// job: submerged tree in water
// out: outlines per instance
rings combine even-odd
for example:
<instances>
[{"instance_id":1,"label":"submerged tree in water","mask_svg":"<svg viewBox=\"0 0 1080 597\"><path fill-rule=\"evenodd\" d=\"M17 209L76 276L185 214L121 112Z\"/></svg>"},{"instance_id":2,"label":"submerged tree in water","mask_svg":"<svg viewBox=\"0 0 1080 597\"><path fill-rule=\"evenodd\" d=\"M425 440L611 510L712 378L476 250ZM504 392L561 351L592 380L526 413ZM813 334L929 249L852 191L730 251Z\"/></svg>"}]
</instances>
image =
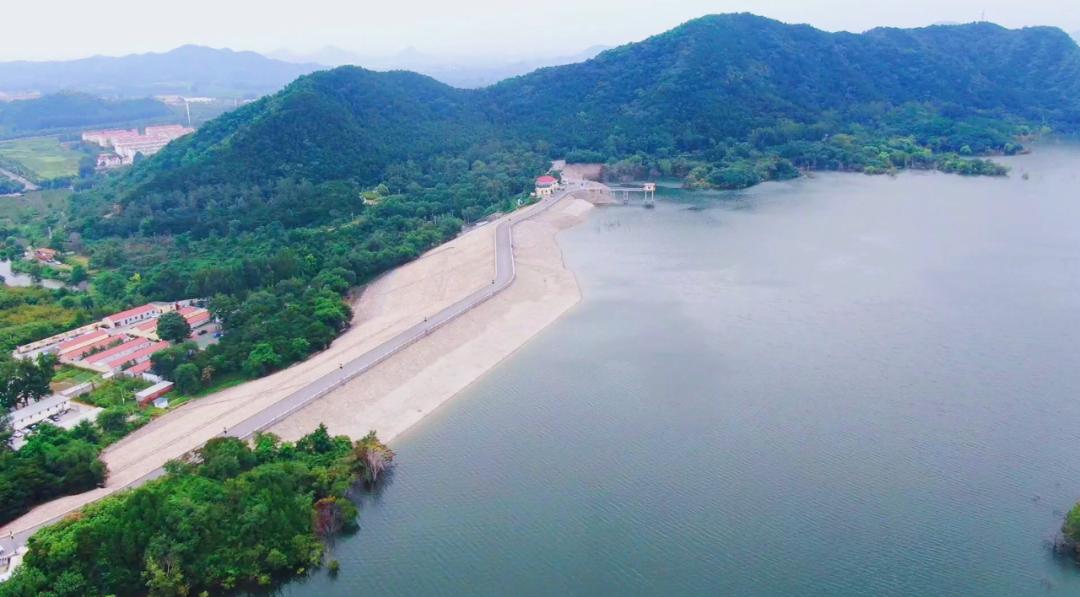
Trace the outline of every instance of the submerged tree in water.
<instances>
[{"instance_id":1,"label":"submerged tree in water","mask_svg":"<svg viewBox=\"0 0 1080 597\"><path fill-rule=\"evenodd\" d=\"M358 469L362 479L369 485L374 485L377 481L379 475L390 468L395 454L392 450L378 439L375 432L371 431L363 438L356 443L354 449L355 464Z\"/></svg>"}]
</instances>

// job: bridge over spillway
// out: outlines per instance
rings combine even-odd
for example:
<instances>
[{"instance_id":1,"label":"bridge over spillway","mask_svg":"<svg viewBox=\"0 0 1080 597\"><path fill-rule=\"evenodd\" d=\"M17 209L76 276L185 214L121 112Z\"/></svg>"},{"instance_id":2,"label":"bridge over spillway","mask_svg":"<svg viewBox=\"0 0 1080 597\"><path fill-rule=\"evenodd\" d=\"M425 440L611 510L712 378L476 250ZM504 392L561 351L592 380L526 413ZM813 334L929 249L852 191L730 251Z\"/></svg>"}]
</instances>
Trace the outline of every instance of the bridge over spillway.
<instances>
[{"instance_id":1,"label":"bridge over spillway","mask_svg":"<svg viewBox=\"0 0 1080 597\"><path fill-rule=\"evenodd\" d=\"M650 208L654 207L655 199L656 184L649 182L639 186L634 185L612 186L607 186L606 191L613 199L618 200L625 204L631 203L632 199L639 196L643 202L645 207Z\"/></svg>"}]
</instances>

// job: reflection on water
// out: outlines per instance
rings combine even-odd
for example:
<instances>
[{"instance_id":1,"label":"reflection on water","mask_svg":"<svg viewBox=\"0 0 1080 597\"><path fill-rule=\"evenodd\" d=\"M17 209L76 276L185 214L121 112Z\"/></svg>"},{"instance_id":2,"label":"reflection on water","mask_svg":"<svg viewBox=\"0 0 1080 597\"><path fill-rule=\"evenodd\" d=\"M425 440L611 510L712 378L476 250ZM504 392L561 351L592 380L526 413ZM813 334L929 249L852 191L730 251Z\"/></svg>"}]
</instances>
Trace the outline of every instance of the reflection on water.
<instances>
[{"instance_id":1,"label":"reflection on water","mask_svg":"<svg viewBox=\"0 0 1080 597\"><path fill-rule=\"evenodd\" d=\"M64 287L64 283L58 280L46 279L42 279L39 283L35 283L29 275L13 271L11 262L7 260L0 260L0 274L3 278L3 283L10 287L27 287L37 285L52 289L58 289Z\"/></svg>"},{"instance_id":2,"label":"reflection on water","mask_svg":"<svg viewBox=\"0 0 1080 597\"><path fill-rule=\"evenodd\" d=\"M596 211L587 222L562 236L566 258L579 276L586 299L558 323L398 442L399 468L392 484L362 502L362 531L332 547L343 568L337 580L322 573L283 589L289 595L949 595L1080 594L1080 576L1070 564L1053 560L1044 544L1080 493L1080 374L1080 204L1076 200L1080 153L1066 146L1008 160L1017 175L997 180L918 173L893 178L831 175L707 197L673 193L654 210L615 207Z\"/></svg>"}]
</instances>

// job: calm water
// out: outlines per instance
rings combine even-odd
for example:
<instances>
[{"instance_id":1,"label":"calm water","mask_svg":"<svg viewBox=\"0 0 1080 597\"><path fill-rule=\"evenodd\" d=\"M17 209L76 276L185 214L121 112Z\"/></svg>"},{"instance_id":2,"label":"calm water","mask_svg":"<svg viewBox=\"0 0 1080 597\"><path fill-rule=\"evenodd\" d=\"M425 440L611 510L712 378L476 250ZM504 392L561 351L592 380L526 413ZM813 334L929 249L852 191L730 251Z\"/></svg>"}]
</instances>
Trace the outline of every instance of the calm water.
<instances>
[{"instance_id":1,"label":"calm water","mask_svg":"<svg viewBox=\"0 0 1080 597\"><path fill-rule=\"evenodd\" d=\"M58 289L64 287L63 282L51 279L43 279L36 284L29 275L13 271L11 262L7 260L0 260L0 275L3 279L3 284L12 287L27 287L35 285L39 285L51 289Z\"/></svg>"},{"instance_id":2,"label":"calm water","mask_svg":"<svg viewBox=\"0 0 1080 597\"><path fill-rule=\"evenodd\" d=\"M362 532L333 546L343 570L335 581L324 574L282 589L288 595L1009 595L1080 594L1080 572L1052 558L1044 545L1080 492L1080 149L1044 148L1038 154L1009 160L1016 173L1007 181L912 173L895 178L836 175L760 187L743 194L688 195L674 192L655 210L608 207L563 236L566 257L579 276L586 300L510 360L397 442L399 467L391 485L362 503Z\"/></svg>"}]
</instances>

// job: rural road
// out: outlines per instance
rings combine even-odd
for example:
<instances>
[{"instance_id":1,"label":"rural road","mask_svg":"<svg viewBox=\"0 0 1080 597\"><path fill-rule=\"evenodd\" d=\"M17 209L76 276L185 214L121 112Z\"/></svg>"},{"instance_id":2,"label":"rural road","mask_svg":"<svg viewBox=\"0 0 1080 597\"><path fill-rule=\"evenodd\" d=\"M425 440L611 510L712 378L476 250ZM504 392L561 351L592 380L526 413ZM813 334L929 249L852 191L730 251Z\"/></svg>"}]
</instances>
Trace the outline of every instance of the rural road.
<instances>
[{"instance_id":1,"label":"rural road","mask_svg":"<svg viewBox=\"0 0 1080 597\"><path fill-rule=\"evenodd\" d=\"M572 183L565 189L501 220L496 225L496 275L489 287L482 288L419 322L353 360L341 364L339 370L320 378L288 395L284 398L226 431L229 437L247 438L277 423L360 375L492 297L512 284L517 273L513 251L513 228L516 224L542 213L575 191L589 188L588 183ZM5 549L4 555L9 555L25 544L30 535L41 527L54 523L63 517L66 513L39 524L0 537L0 546ZM123 489L134 487L162 475L164 470L159 468L123 487L111 491L95 490L102 493L101 497Z\"/></svg>"},{"instance_id":2,"label":"rural road","mask_svg":"<svg viewBox=\"0 0 1080 597\"><path fill-rule=\"evenodd\" d=\"M0 168L0 175L4 176L24 185L26 192L35 191L39 190L39 187L23 177L5 169Z\"/></svg>"}]
</instances>

